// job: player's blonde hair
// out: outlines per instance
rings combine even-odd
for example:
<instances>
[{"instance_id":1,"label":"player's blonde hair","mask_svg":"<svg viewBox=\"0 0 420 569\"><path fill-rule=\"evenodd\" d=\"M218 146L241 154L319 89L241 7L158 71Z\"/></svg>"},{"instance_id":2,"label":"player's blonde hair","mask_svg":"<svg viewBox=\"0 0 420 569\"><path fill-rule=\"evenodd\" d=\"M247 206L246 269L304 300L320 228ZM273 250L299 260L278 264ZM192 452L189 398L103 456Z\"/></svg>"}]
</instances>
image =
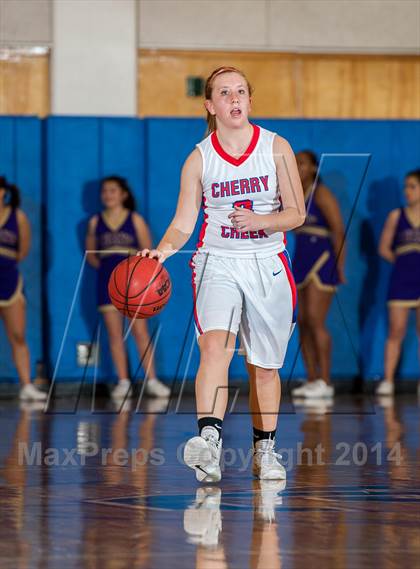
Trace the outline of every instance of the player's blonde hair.
<instances>
[{"instance_id":1,"label":"player's blonde hair","mask_svg":"<svg viewBox=\"0 0 420 569\"><path fill-rule=\"evenodd\" d=\"M252 87L244 73L244 72L232 66L223 66L214 70L207 79L205 85L205 96L206 100L211 100L213 86L215 78L222 74L227 73L236 73L242 76L246 82L248 89L250 97L252 93ZM207 110L207 136L216 130L216 117Z\"/></svg>"}]
</instances>

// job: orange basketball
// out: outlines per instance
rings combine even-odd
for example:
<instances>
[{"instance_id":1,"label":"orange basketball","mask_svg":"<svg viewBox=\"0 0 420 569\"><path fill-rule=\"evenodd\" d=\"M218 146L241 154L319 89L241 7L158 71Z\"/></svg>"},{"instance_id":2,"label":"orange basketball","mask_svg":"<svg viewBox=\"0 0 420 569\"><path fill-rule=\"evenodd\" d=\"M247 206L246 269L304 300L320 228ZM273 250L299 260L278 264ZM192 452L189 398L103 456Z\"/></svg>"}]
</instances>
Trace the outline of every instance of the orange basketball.
<instances>
[{"instance_id":1,"label":"orange basketball","mask_svg":"<svg viewBox=\"0 0 420 569\"><path fill-rule=\"evenodd\" d=\"M111 275L108 285L108 292L112 303L123 315L133 318L146 319L159 313L164 308L170 297L172 288L169 274L162 264L155 259L145 257L135 256L126 258L116 266Z\"/></svg>"}]
</instances>

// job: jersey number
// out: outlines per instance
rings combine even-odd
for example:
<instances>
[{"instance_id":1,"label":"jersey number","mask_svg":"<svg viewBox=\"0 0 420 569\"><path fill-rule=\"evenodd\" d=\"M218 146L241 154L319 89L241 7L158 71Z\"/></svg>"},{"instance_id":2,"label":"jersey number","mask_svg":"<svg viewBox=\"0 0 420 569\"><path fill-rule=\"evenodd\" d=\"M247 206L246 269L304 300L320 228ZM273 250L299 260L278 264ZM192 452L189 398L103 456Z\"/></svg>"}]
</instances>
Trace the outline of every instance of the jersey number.
<instances>
[{"instance_id":1,"label":"jersey number","mask_svg":"<svg viewBox=\"0 0 420 569\"><path fill-rule=\"evenodd\" d=\"M246 209L253 210L253 200L245 199L247 200L240 200L236 201L233 203L233 207L241 207Z\"/></svg>"}]
</instances>

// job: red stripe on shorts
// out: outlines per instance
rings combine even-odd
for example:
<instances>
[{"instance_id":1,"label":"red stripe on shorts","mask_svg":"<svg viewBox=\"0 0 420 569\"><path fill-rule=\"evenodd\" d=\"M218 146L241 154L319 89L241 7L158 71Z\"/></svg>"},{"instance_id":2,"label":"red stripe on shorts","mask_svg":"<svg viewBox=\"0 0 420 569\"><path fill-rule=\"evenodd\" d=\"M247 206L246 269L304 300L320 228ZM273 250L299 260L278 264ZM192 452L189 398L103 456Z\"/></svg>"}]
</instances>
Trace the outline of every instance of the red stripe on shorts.
<instances>
[{"instance_id":1,"label":"red stripe on shorts","mask_svg":"<svg viewBox=\"0 0 420 569\"><path fill-rule=\"evenodd\" d=\"M285 269L291 290L292 294L292 305L294 311L296 307L296 303L297 295L296 286L293 275L290 268L288 260L285 254L283 252L278 254L279 257Z\"/></svg>"},{"instance_id":2,"label":"red stripe on shorts","mask_svg":"<svg viewBox=\"0 0 420 569\"><path fill-rule=\"evenodd\" d=\"M189 265L192 271L192 279L193 297L194 317L197 328L201 336L202 333L203 335L203 331L200 325L198 317L197 308L197 293L195 280L196 278L195 266L193 260L193 256L190 261Z\"/></svg>"}]
</instances>

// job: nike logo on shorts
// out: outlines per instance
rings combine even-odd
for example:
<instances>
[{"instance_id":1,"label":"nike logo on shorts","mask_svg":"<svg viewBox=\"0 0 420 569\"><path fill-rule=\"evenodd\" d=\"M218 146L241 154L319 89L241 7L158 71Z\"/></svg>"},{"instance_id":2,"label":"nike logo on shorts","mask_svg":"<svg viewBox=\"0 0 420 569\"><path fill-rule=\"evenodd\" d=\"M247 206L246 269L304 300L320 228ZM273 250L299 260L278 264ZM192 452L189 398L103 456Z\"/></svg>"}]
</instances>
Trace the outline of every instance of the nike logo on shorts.
<instances>
[{"instance_id":1,"label":"nike logo on shorts","mask_svg":"<svg viewBox=\"0 0 420 569\"><path fill-rule=\"evenodd\" d=\"M282 271L282 269L279 269L281 270L277 272L273 272L273 276L275 276L281 273Z\"/></svg>"}]
</instances>

